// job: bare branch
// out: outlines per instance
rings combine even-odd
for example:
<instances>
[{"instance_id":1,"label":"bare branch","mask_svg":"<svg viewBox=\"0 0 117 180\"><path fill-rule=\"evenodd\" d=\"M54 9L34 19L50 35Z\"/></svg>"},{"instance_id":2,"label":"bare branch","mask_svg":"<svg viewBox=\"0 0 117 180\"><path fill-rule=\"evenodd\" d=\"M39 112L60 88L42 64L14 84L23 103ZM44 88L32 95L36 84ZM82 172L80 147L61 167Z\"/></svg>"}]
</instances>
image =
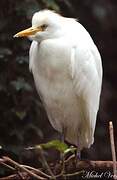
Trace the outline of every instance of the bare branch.
<instances>
[{"instance_id":1,"label":"bare branch","mask_svg":"<svg viewBox=\"0 0 117 180\"><path fill-rule=\"evenodd\" d=\"M113 169L113 161L78 161L77 163L77 167L75 164L75 155L73 158L73 156L66 161L65 162L66 173L64 175L63 173L57 174L56 173L55 178L61 178L71 176L78 175L83 172L84 168L86 170L102 170ZM20 164L7 157L3 157L2 162L7 163L7 162L16 167L22 170L20 173L21 176L24 177L24 179L31 179L31 177L35 177L35 179L45 180L48 179L53 179L53 177L48 175L43 172L40 173L41 170L28 166L24 165L20 165ZM1 178L0 179L1 180L15 180L13 179L21 180L21 177L20 178L19 174L14 174L7 177ZM58 167L52 167L55 168L55 172L57 172L61 171L61 165L62 165L61 163L56 166ZM45 177L42 177L35 174L38 173L44 176ZM74 172L73 173L74 167L76 167L76 171ZM116 163L116 168L117 166L117 161ZM30 170L30 171L28 170L29 168ZM70 172L72 173L69 173Z\"/></svg>"},{"instance_id":2,"label":"bare branch","mask_svg":"<svg viewBox=\"0 0 117 180\"><path fill-rule=\"evenodd\" d=\"M35 178L40 180L44 180L46 179L42 177L38 175L37 175L31 171L22 166L18 163L8 157L3 157L3 159L7 162L11 163L12 164L16 167L24 171L25 172L26 172L31 176L35 177Z\"/></svg>"},{"instance_id":3,"label":"bare branch","mask_svg":"<svg viewBox=\"0 0 117 180\"><path fill-rule=\"evenodd\" d=\"M21 177L20 179L19 174L15 174L11 175L8 175L10 176L0 178L0 180L13 180L18 179L16 180L21 180ZM28 174L24 172L22 172L22 177L23 175L24 179L28 179Z\"/></svg>"},{"instance_id":4,"label":"bare branch","mask_svg":"<svg viewBox=\"0 0 117 180\"><path fill-rule=\"evenodd\" d=\"M40 174L48 178L51 178L51 176L43 172L39 169L37 169L33 167L25 165L20 165L22 166L35 172L35 173Z\"/></svg>"},{"instance_id":5,"label":"bare branch","mask_svg":"<svg viewBox=\"0 0 117 180\"><path fill-rule=\"evenodd\" d=\"M113 167L113 161L79 161L77 164L77 168L78 170L85 169L98 169L102 170L107 169L112 169ZM116 168L117 166L117 161L116 163Z\"/></svg>"},{"instance_id":6,"label":"bare branch","mask_svg":"<svg viewBox=\"0 0 117 180\"><path fill-rule=\"evenodd\" d=\"M11 166L5 163L3 159L0 158L0 164L1 164L7 168L8 168L13 171L16 169Z\"/></svg>"},{"instance_id":7,"label":"bare branch","mask_svg":"<svg viewBox=\"0 0 117 180\"><path fill-rule=\"evenodd\" d=\"M113 167L114 179L117 179L117 173L116 160L116 154L115 149L114 136L113 124L111 120L109 123L110 140L111 146L112 157L113 161Z\"/></svg>"},{"instance_id":8,"label":"bare branch","mask_svg":"<svg viewBox=\"0 0 117 180\"><path fill-rule=\"evenodd\" d=\"M51 169L47 162L43 153L43 151L40 145L38 148L42 161L43 164L46 168L50 174L51 175L51 179L56 179L56 178Z\"/></svg>"}]
</instances>

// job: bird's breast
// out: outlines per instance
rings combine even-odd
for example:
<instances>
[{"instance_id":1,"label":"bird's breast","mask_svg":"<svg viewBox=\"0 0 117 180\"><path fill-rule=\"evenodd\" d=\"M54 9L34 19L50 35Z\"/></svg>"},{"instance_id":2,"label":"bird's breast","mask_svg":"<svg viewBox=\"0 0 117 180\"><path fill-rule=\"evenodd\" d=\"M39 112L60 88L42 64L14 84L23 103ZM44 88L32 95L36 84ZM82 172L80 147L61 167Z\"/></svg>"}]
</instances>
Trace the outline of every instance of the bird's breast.
<instances>
[{"instance_id":1,"label":"bird's breast","mask_svg":"<svg viewBox=\"0 0 117 180\"><path fill-rule=\"evenodd\" d=\"M69 70L70 60L70 53L69 49L60 46L58 45L57 47L53 46L53 47L49 46L48 49L46 46L40 47L36 57L33 62L33 66L32 70L35 82L36 87L38 92L42 97L44 101L44 103L51 113L54 119L57 119L57 122L59 122L59 126L56 122L56 129L61 129L61 121L66 121L63 123L65 123L69 116L71 120L72 118L72 114L74 114L74 118L78 117L77 104L76 95L74 94L72 82L70 77L71 77ZM71 110L72 107L72 112Z\"/></svg>"},{"instance_id":2,"label":"bird's breast","mask_svg":"<svg viewBox=\"0 0 117 180\"><path fill-rule=\"evenodd\" d=\"M61 81L68 76L69 67L70 61L70 52L68 47L66 46L61 45L61 43L54 45L50 43L45 43L40 46L39 49L36 59L35 64L35 68L39 75L46 79L47 80L52 82L54 81L56 82L61 79Z\"/></svg>"}]
</instances>

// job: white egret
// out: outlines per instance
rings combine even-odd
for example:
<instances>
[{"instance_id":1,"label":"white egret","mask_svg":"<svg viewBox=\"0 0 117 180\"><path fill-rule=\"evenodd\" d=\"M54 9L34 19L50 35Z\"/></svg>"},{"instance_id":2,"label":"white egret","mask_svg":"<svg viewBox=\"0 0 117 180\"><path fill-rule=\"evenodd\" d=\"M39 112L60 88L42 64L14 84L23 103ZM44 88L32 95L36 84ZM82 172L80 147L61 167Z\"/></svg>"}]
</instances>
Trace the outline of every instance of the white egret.
<instances>
[{"instance_id":1,"label":"white egret","mask_svg":"<svg viewBox=\"0 0 117 180\"><path fill-rule=\"evenodd\" d=\"M85 28L78 22L72 18L67 18L60 15L52 11L48 10L42 10L35 13L32 19L32 27L20 32L15 35L15 37L28 37L33 40L31 45L29 54L30 58L29 67L33 74L37 90L41 98L47 113L50 122L55 129L61 133L63 133L65 138L68 142L77 146L79 150L82 150L84 147L89 148L94 141L94 134L97 114L99 107L100 95L101 91L102 79L102 66L100 54L96 46L91 37Z\"/></svg>"}]
</instances>

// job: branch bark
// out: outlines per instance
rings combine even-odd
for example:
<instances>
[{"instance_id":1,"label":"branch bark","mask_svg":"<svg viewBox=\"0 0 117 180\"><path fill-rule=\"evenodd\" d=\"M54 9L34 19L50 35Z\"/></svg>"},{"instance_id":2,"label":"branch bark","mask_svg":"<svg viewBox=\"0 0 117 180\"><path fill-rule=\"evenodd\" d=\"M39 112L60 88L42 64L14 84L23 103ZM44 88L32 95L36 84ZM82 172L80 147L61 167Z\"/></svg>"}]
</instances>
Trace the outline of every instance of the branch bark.
<instances>
[{"instance_id":1,"label":"branch bark","mask_svg":"<svg viewBox=\"0 0 117 180\"><path fill-rule=\"evenodd\" d=\"M85 171L90 170L103 170L101 171L108 170L112 170L113 168L113 161L88 161L90 160L85 161L81 161L77 162L77 166L75 163L75 156L72 156L72 157L65 161L65 168L66 172L65 174L61 174L61 163L57 164L57 166L50 167L54 169L55 178L59 177L72 176L80 174L80 171L85 170ZM29 180L33 177L32 176L36 178L34 179L52 179L52 176L48 175L44 172L42 177L42 173L39 173L38 169L37 168L37 173L36 175L36 170L29 166L22 165L7 157L3 157L0 161L1 165L3 165L9 163L13 166L13 170L14 170L14 165L21 170L20 173L21 176L25 178L22 179L29 179ZM21 178L18 173L13 171L15 174L13 174L9 176L2 178L0 178L0 180L15 180L13 179L21 180ZM117 166L117 161L116 163L116 168ZM57 172L60 172L58 175ZM74 170L75 168L75 172L74 174ZM28 169L26 168L27 166L28 168ZM7 167L6 165L5 167ZM28 170L29 169L31 170ZM42 169L41 170L42 172ZM70 172L72 173L69 173Z\"/></svg>"},{"instance_id":2,"label":"branch bark","mask_svg":"<svg viewBox=\"0 0 117 180\"><path fill-rule=\"evenodd\" d=\"M109 123L110 140L111 146L112 157L113 161L113 169L114 179L117 179L117 172L116 159L116 153L115 149L114 136L113 124L111 120Z\"/></svg>"},{"instance_id":3,"label":"branch bark","mask_svg":"<svg viewBox=\"0 0 117 180\"><path fill-rule=\"evenodd\" d=\"M77 164L77 166L78 170L85 169L91 169L89 170L94 169L98 169L102 170L107 169L113 169L113 161L79 161ZM117 166L117 161L116 163L116 168Z\"/></svg>"}]
</instances>

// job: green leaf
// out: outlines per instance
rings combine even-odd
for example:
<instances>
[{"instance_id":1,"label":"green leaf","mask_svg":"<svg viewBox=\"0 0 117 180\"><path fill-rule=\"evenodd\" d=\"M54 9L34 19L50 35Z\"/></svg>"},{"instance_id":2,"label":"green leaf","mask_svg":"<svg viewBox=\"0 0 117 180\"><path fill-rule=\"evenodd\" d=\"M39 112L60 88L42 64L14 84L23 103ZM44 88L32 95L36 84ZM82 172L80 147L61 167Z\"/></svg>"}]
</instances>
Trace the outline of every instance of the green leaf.
<instances>
[{"instance_id":1,"label":"green leaf","mask_svg":"<svg viewBox=\"0 0 117 180\"><path fill-rule=\"evenodd\" d=\"M77 148L73 146L71 146L71 147L66 149L64 152L64 154L66 154L70 152L74 153L75 152Z\"/></svg>"},{"instance_id":2,"label":"green leaf","mask_svg":"<svg viewBox=\"0 0 117 180\"><path fill-rule=\"evenodd\" d=\"M69 147L68 146L68 145L64 143L59 140L53 140L51 141L50 141L46 143L38 145L37 145L34 147L30 147L27 149L40 149L40 148L44 149L48 149L52 148L58 150L60 152L64 153L64 155L70 152L74 153L75 152L77 148L73 146Z\"/></svg>"},{"instance_id":3,"label":"green leaf","mask_svg":"<svg viewBox=\"0 0 117 180\"><path fill-rule=\"evenodd\" d=\"M68 149L68 148L67 144L64 143L58 140L54 140L50 141L44 144L40 144L40 146L44 149L54 148L55 149L63 153ZM36 146L37 148L39 147L37 146Z\"/></svg>"},{"instance_id":4,"label":"green leaf","mask_svg":"<svg viewBox=\"0 0 117 180\"><path fill-rule=\"evenodd\" d=\"M26 115L26 112L24 111L15 111L16 116L21 120L23 120Z\"/></svg>"}]
</instances>

